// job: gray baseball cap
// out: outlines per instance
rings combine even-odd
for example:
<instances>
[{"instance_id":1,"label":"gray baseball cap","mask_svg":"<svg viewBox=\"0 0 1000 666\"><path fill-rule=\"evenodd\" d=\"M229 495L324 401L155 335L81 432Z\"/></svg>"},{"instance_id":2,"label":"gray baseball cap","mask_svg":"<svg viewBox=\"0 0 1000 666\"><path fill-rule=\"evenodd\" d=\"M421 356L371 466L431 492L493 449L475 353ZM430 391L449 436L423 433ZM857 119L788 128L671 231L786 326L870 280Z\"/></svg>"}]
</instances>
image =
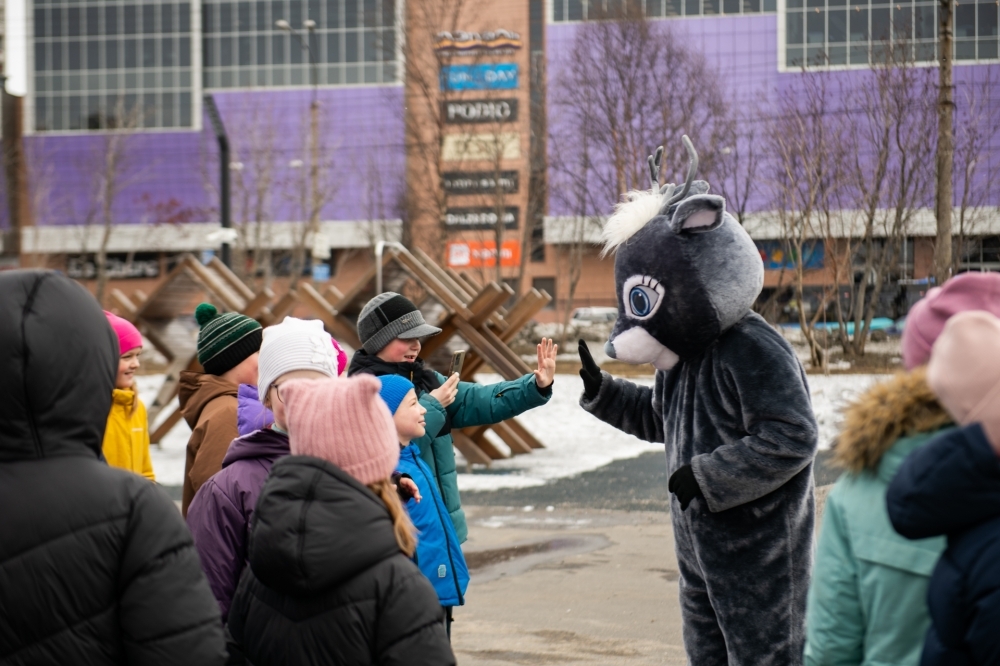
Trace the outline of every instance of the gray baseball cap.
<instances>
[{"instance_id":1,"label":"gray baseball cap","mask_svg":"<svg viewBox=\"0 0 1000 666\"><path fill-rule=\"evenodd\" d=\"M441 334L441 329L426 323L421 312L410 300L395 292L385 292L374 297L363 308L359 316L357 325L359 337L366 352L375 355L395 338L412 339Z\"/></svg>"}]
</instances>

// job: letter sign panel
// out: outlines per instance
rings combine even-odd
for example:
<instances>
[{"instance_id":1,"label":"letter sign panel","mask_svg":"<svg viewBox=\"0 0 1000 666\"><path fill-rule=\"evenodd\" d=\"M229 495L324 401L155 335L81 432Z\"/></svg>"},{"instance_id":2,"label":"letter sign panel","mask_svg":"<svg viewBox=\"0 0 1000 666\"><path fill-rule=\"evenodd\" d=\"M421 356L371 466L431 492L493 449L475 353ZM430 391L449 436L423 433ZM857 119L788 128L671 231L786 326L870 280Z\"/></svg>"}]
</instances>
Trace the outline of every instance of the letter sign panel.
<instances>
[{"instance_id":1,"label":"letter sign panel","mask_svg":"<svg viewBox=\"0 0 1000 666\"><path fill-rule=\"evenodd\" d=\"M513 90L518 88L518 65L514 63L501 63L497 64L459 65L450 65L442 66L440 73L440 86L442 91L481 90Z\"/></svg>"},{"instance_id":2,"label":"letter sign panel","mask_svg":"<svg viewBox=\"0 0 1000 666\"><path fill-rule=\"evenodd\" d=\"M442 117L446 123L453 124L486 123L502 123L513 122L517 120L518 102L516 98L490 99L447 101L441 103Z\"/></svg>"},{"instance_id":3,"label":"letter sign panel","mask_svg":"<svg viewBox=\"0 0 1000 666\"><path fill-rule=\"evenodd\" d=\"M490 207L482 207L480 208L450 208L446 210L444 222L449 230L472 230L495 229L497 225L497 214L495 209ZM507 229L515 229L518 225L518 215L519 209L515 207L505 207L503 214L503 226Z\"/></svg>"}]
</instances>

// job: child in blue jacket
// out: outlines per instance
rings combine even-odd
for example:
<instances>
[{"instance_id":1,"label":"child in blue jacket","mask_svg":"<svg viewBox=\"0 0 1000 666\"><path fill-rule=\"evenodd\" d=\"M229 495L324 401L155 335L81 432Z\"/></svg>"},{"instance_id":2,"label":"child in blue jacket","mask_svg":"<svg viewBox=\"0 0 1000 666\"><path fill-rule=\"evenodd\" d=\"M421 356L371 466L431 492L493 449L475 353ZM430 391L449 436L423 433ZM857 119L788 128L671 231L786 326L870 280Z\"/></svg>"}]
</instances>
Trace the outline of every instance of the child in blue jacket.
<instances>
[{"instance_id":1,"label":"child in blue jacket","mask_svg":"<svg viewBox=\"0 0 1000 666\"><path fill-rule=\"evenodd\" d=\"M413 480L419 492L406 500L406 508L418 532L418 539L415 562L434 587L444 611L449 638L453 607L464 605L464 595L469 582L469 573L455 529L439 490L433 473L421 457L419 449L412 441L424 435L426 410L418 400L414 384L400 375L386 375L379 378L382 384L380 394L392 413L401 447L400 458L396 473Z\"/></svg>"}]
</instances>

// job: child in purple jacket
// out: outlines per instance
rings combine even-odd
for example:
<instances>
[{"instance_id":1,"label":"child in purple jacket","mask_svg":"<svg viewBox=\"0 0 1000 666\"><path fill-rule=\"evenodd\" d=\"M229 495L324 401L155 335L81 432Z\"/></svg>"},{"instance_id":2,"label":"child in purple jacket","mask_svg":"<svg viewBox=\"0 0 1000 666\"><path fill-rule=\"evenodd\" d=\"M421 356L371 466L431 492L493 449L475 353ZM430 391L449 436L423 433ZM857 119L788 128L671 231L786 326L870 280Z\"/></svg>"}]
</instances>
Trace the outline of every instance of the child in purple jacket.
<instances>
[{"instance_id":1,"label":"child in purple jacket","mask_svg":"<svg viewBox=\"0 0 1000 666\"><path fill-rule=\"evenodd\" d=\"M247 560L249 527L257 500L273 463L279 458L290 454L281 385L289 379L317 379L340 376L346 364L346 355L318 320L303 320L287 317L282 323L264 329L259 361L258 392L260 403L273 412L273 424L253 431L253 426L266 422L266 413L245 400L252 394L249 390L241 391L244 402L240 411L241 436L230 444L220 471L200 488L188 510L187 521L200 556L201 564L220 607L223 621L227 619L232 598Z\"/></svg>"}]
</instances>

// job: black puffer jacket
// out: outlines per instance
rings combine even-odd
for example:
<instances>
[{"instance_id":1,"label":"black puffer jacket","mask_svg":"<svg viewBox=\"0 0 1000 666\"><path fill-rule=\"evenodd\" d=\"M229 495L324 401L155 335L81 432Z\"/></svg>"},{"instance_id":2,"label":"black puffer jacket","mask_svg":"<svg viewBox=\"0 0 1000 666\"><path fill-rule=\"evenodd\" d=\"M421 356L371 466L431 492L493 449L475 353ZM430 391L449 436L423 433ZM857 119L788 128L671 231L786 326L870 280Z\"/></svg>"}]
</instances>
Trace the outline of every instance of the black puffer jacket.
<instances>
[{"instance_id":1,"label":"black puffer jacket","mask_svg":"<svg viewBox=\"0 0 1000 666\"><path fill-rule=\"evenodd\" d=\"M213 665L225 662L225 648L218 608L201 571L192 539L176 507L159 487L134 473L108 467L99 457L118 364L118 341L93 297L71 280L49 271L14 271L0 274L0 590L0 664L147 665Z\"/></svg>"},{"instance_id":2,"label":"black puffer jacket","mask_svg":"<svg viewBox=\"0 0 1000 666\"><path fill-rule=\"evenodd\" d=\"M332 664L340 666L405 664L409 666L444 666L455 664L435 591L414 564L398 548L387 508L370 490L329 462L306 456L288 456L275 463L256 507L251 530L249 553L250 568L245 571L229 612L228 628L254 666Z\"/></svg>"}]
</instances>

